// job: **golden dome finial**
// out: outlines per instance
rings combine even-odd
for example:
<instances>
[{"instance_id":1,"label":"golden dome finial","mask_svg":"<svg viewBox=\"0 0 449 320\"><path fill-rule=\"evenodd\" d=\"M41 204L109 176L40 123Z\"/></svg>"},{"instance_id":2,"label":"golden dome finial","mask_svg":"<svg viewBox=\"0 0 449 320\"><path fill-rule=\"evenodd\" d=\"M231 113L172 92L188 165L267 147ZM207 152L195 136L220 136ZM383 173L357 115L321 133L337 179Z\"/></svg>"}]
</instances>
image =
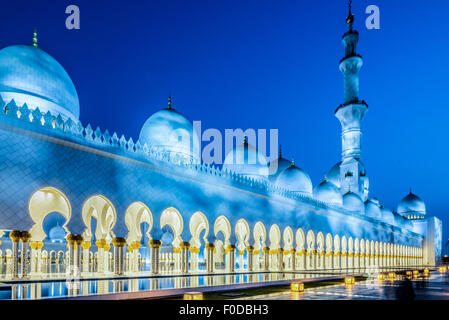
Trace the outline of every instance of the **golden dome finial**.
<instances>
[{"instance_id":1,"label":"golden dome finial","mask_svg":"<svg viewBox=\"0 0 449 320\"><path fill-rule=\"evenodd\" d=\"M171 94L168 98L168 109L172 109L172 107Z\"/></svg>"},{"instance_id":2,"label":"golden dome finial","mask_svg":"<svg viewBox=\"0 0 449 320\"><path fill-rule=\"evenodd\" d=\"M291 166L294 166L295 165L294 156L292 156Z\"/></svg>"},{"instance_id":3,"label":"golden dome finial","mask_svg":"<svg viewBox=\"0 0 449 320\"><path fill-rule=\"evenodd\" d=\"M37 49L38 45L38 42L37 33L36 29L34 29L33 36L33 41L32 46L36 47Z\"/></svg>"},{"instance_id":4,"label":"golden dome finial","mask_svg":"<svg viewBox=\"0 0 449 320\"><path fill-rule=\"evenodd\" d=\"M349 0L349 4L348 9L349 7L348 17L346 19L346 23L351 26L354 21L354 17L352 13L352 0Z\"/></svg>"}]
</instances>

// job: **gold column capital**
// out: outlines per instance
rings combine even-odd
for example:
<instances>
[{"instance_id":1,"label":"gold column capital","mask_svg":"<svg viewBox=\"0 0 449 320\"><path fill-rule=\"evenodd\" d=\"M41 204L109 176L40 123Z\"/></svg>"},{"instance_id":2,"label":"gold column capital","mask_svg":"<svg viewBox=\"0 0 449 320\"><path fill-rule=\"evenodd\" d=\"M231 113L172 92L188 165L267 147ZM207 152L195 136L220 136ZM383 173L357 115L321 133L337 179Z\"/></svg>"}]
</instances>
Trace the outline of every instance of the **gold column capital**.
<instances>
[{"instance_id":1,"label":"gold column capital","mask_svg":"<svg viewBox=\"0 0 449 320\"><path fill-rule=\"evenodd\" d=\"M116 247L123 248L126 244L126 239L121 237L116 237L112 239L112 243L114 247Z\"/></svg>"},{"instance_id":2,"label":"gold column capital","mask_svg":"<svg viewBox=\"0 0 449 320\"><path fill-rule=\"evenodd\" d=\"M156 249L160 247L162 243L160 240L149 240L149 246L152 248L156 248Z\"/></svg>"},{"instance_id":3,"label":"gold column capital","mask_svg":"<svg viewBox=\"0 0 449 320\"><path fill-rule=\"evenodd\" d=\"M106 244L106 240L102 239L103 240L96 240L96 242L95 243L98 248L104 248L104 247L107 243Z\"/></svg>"},{"instance_id":4,"label":"gold column capital","mask_svg":"<svg viewBox=\"0 0 449 320\"><path fill-rule=\"evenodd\" d=\"M15 230L10 232L9 237L11 238L12 242L16 243L20 242L22 234L21 231Z\"/></svg>"},{"instance_id":5,"label":"gold column capital","mask_svg":"<svg viewBox=\"0 0 449 320\"><path fill-rule=\"evenodd\" d=\"M185 241L181 241L179 245L181 249L189 249L190 245L190 243Z\"/></svg>"},{"instance_id":6,"label":"gold column capital","mask_svg":"<svg viewBox=\"0 0 449 320\"><path fill-rule=\"evenodd\" d=\"M85 241L84 240L81 244L81 245L84 250L88 250L91 246L91 242Z\"/></svg>"}]
</instances>

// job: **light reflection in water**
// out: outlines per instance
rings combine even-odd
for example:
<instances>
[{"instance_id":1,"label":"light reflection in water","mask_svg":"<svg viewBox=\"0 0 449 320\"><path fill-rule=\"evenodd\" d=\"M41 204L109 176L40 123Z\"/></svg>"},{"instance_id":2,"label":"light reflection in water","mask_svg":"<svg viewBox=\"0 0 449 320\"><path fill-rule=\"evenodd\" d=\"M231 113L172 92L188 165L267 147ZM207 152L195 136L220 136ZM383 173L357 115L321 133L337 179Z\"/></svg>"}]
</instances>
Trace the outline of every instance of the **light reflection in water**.
<instances>
[{"instance_id":1,"label":"light reflection in water","mask_svg":"<svg viewBox=\"0 0 449 320\"><path fill-rule=\"evenodd\" d=\"M302 279L320 276L324 276L324 274L310 273L279 273L274 272L270 273L236 274L221 274L209 276L197 275L199 276L185 276L165 277L122 279L88 280L81 280L77 286L68 286L65 280L55 281L13 284L0 290L0 300L6 300L35 299L65 297L97 295L104 294L128 292L148 291L166 289L194 288L194 287L227 285L298 279Z\"/></svg>"}]
</instances>

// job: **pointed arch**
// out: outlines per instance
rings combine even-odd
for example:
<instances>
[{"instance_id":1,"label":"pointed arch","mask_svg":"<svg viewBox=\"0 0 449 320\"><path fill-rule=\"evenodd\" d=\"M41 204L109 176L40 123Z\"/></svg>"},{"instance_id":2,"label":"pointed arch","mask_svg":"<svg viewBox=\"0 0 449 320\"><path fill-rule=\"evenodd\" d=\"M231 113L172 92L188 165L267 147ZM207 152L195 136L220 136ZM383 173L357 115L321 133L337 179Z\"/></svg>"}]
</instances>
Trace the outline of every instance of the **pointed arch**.
<instances>
[{"instance_id":1,"label":"pointed arch","mask_svg":"<svg viewBox=\"0 0 449 320\"><path fill-rule=\"evenodd\" d=\"M280 248L281 234L280 229L277 224L273 224L270 228L269 232L270 248L270 249L275 250Z\"/></svg>"},{"instance_id":2,"label":"pointed arch","mask_svg":"<svg viewBox=\"0 0 449 320\"><path fill-rule=\"evenodd\" d=\"M125 212L125 224L128 229L128 234L127 239L128 243L135 242L141 242L142 234L140 226L142 223L146 223L150 226L146 232L147 237L151 240L150 232L153 226L153 216L150 210L144 203L140 202L134 202L129 206Z\"/></svg>"},{"instance_id":3,"label":"pointed arch","mask_svg":"<svg viewBox=\"0 0 449 320\"><path fill-rule=\"evenodd\" d=\"M232 228L231 230L231 225L228 219L223 215L221 215L215 220L214 227L214 235L217 236L220 232L224 235L224 239L225 241L224 245L228 245L230 242L229 240L231 236Z\"/></svg>"},{"instance_id":4,"label":"pointed arch","mask_svg":"<svg viewBox=\"0 0 449 320\"><path fill-rule=\"evenodd\" d=\"M189 230L192 237L190 241L191 246L198 248L202 247L201 246L201 241L200 236L203 230L204 230L204 234L203 239L205 243L207 242L207 238L209 231L209 223L207 217L203 213L198 211L194 213L190 219L189 224Z\"/></svg>"},{"instance_id":5,"label":"pointed arch","mask_svg":"<svg viewBox=\"0 0 449 320\"><path fill-rule=\"evenodd\" d=\"M173 245L177 247L182 241L181 235L183 231L184 226L182 216L178 210L173 207L169 207L162 212L160 219L160 227L162 230L165 226L169 226L173 232Z\"/></svg>"},{"instance_id":6,"label":"pointed arch","mask_svg":"<svg viewBox=\"0 0 449 320\"><path fill-rule=\"evenodd\" d=\"M297 229L295 237L296 239L296 249L297 251L301 251L301 250L305 249L305 235L304 231L300 228Z\"/></svg>"},{"instance_id":7,"label":"pointed arch","mask_svg":"<svg viewBox=\"0 0 449 320\"><path fill-rule=\"evenodd\" d=\"M31 236L31 241L43 241L47 236L43 227L43 223L46 216L54 212L58 213L66 219L63 228L68 233L67 225L71 217L71 207L68 199L62 191L52 187L48 187L37 190L31 197L28 204L29 215L34 223L30 230Z\"/></svg>"},{"instance_id":8,"label":"pointed arch","mask_svg":"<svg viewBox=\"0 0 449 320\"><path fill-rule=\"evenodd\" d=\"M260 247L265 245L267 238L266 228L265 228L264 224L260 221L258 221L255 225L253 229L253 237L255 245L255 249L260 251Z\"/></svg>"},{"instance_id":9,"label":"pointed arch","mask_svg":"<svg viewBox=\"0 0 449 320\"><path fill-rule=\"evenodd\" d=\"M93 217L97 220L97 224L95 232L95 238L98 240L105 240L109 243L114 235L112 230L115 225L117 216L115 209L110 200L105 197L101 195L96 195L89 198L84 204L82 208L82 218L86 228L85 232L83 233L83 237L85 241L91 241L92 238L91 221Z\"/></svg>"},{"instance_id":10,"label":"pointed arch","mask_svg":"<svg viewBox=\"0 0 449 320\"><path fill-rule=\"evenodd\" d=\"M245 250L245 249L249 244L250 234L250 230L248 222L244 219L243 218L238 220L235 226L235 233L237 237L238 243L237 245L239 250Z\"/></svg>"},{"instance_id":11,"label":"pointed arch","mask_svg":"<svg viewBox=\"0 0 449 320\"><path fill-rule=\"evenodd\" d=\"M289 226L287 226L284 230L283 234L284 250L289 250L293 249L294 243L294 236L292 228Z\"/></svg>"}]
</instances>

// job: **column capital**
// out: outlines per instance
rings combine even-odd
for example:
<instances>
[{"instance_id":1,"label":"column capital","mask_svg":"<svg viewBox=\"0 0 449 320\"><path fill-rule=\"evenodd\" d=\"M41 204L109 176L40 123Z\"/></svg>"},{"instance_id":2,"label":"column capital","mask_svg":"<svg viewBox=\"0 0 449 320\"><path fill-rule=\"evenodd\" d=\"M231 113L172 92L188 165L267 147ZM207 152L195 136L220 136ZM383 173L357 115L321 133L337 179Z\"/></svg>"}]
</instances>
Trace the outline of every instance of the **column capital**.
<instances>
[{"instance_id":1,"label":"column capital","mask_svg":"<svg viewBox=\"0 0 449 320\"><path fill-rule=\"evenodd\" d=\"M31 238L31 234L27 231L22 231L21 234L21 240L23 243L27 243Z\"/></svg>"},{"instance_id":2,"label":"column capital","mask_svg":"<svg viewBox=\"0 0 449 320\"><path fill-rule=\"evenodd\" d=\"M104 248L107 243L106 244L106 240L102 239L104 240L96 240L96 242L95 243L98 248Z\"/></svg>"},{"instance_id":3,"label":"column capital","mask_svg":"<svg viewBox=\"0 0 449 320\"><path fill-rule=\"evenodd\" d=\"M206 243L205 246L205 248L209 250L214 249L215 245L212 243Z\"/></svg>"},{"instance_id":4,"label":"column capital","mask_svg":"<svg viewBox=\"0 0 449 320\"><path fill-rule=\"evenodd\" d=\"M9 237L11 238L12 242L16 243L20 242L22 233L20 232L22 231L15 230L10 232Z\"/></svg>"},{"instance_id":5,"label":"column capital","mask_svg":"<svg viewBox=\"0 0 449 320\"><path fill-rule=\"evenodd\" d=\"M126 239L121 237L116 237L112 239L112 245L113 243L114 247L117 247L121 248L125 246L126 244Z\"/></svg>"},{"instance_id":6,"label":"column capital","mask_svg":"<svg viewBox=\"0 0 449 320\"><path fill-rule=\"evenodd\" d=\"M32 249L34 250L38 249L42 249L44 245L45 244L41 241L31 241L29 244L31 248Z\"/></svg>"},{"instance_id":7,"label":"column capital","mask_svg":"<svg viewBox=\"0 0 449 320\"><path fill-rule=\"evenodd\" d=\"M188 249L190 247L190 243L188 242L182 241L184 242L180 242L179 247L182 249Z\"/></svg>"},{"instance_id":8,"label":"column capital","mask_svg":"<svg viewBox=\"0 0 449 320\"><path fill-rule=\"evenodd\" d=\"M156 248L156 249L160 247L162 243L161 240L149 240L149 243L148 243L151 248Z\"/></svg>"},{"instance_id":9,"label":"column capital","mask_svg":"<svg viewBox=\"0 0 449 320\"><path fill-rule=\"evenodd\" d=\"M81 245L84 250L88 250L91 246L91 242L87 241L83 241L81 244Z\"/></svg>"},{"instance_id":10,"label":"column capital","mask_svg":"<svg viewBox=\"0 0 449 320\"><path fill-rule=\"evenodd\" d=\"M270 249L269 247L264 247L263 250L264 253L269 253Z\"/></svg>"},{"instance_id":11,"label":"column capital","mask_svg":"<svg viewBox=\"0 0 449 320\"><path fill-rule=\"evenodd\" d=\"M247 245L246 250L250 253L254 251L254 247L252 246L248 246Z\"/></svg>"}]
</instances>

